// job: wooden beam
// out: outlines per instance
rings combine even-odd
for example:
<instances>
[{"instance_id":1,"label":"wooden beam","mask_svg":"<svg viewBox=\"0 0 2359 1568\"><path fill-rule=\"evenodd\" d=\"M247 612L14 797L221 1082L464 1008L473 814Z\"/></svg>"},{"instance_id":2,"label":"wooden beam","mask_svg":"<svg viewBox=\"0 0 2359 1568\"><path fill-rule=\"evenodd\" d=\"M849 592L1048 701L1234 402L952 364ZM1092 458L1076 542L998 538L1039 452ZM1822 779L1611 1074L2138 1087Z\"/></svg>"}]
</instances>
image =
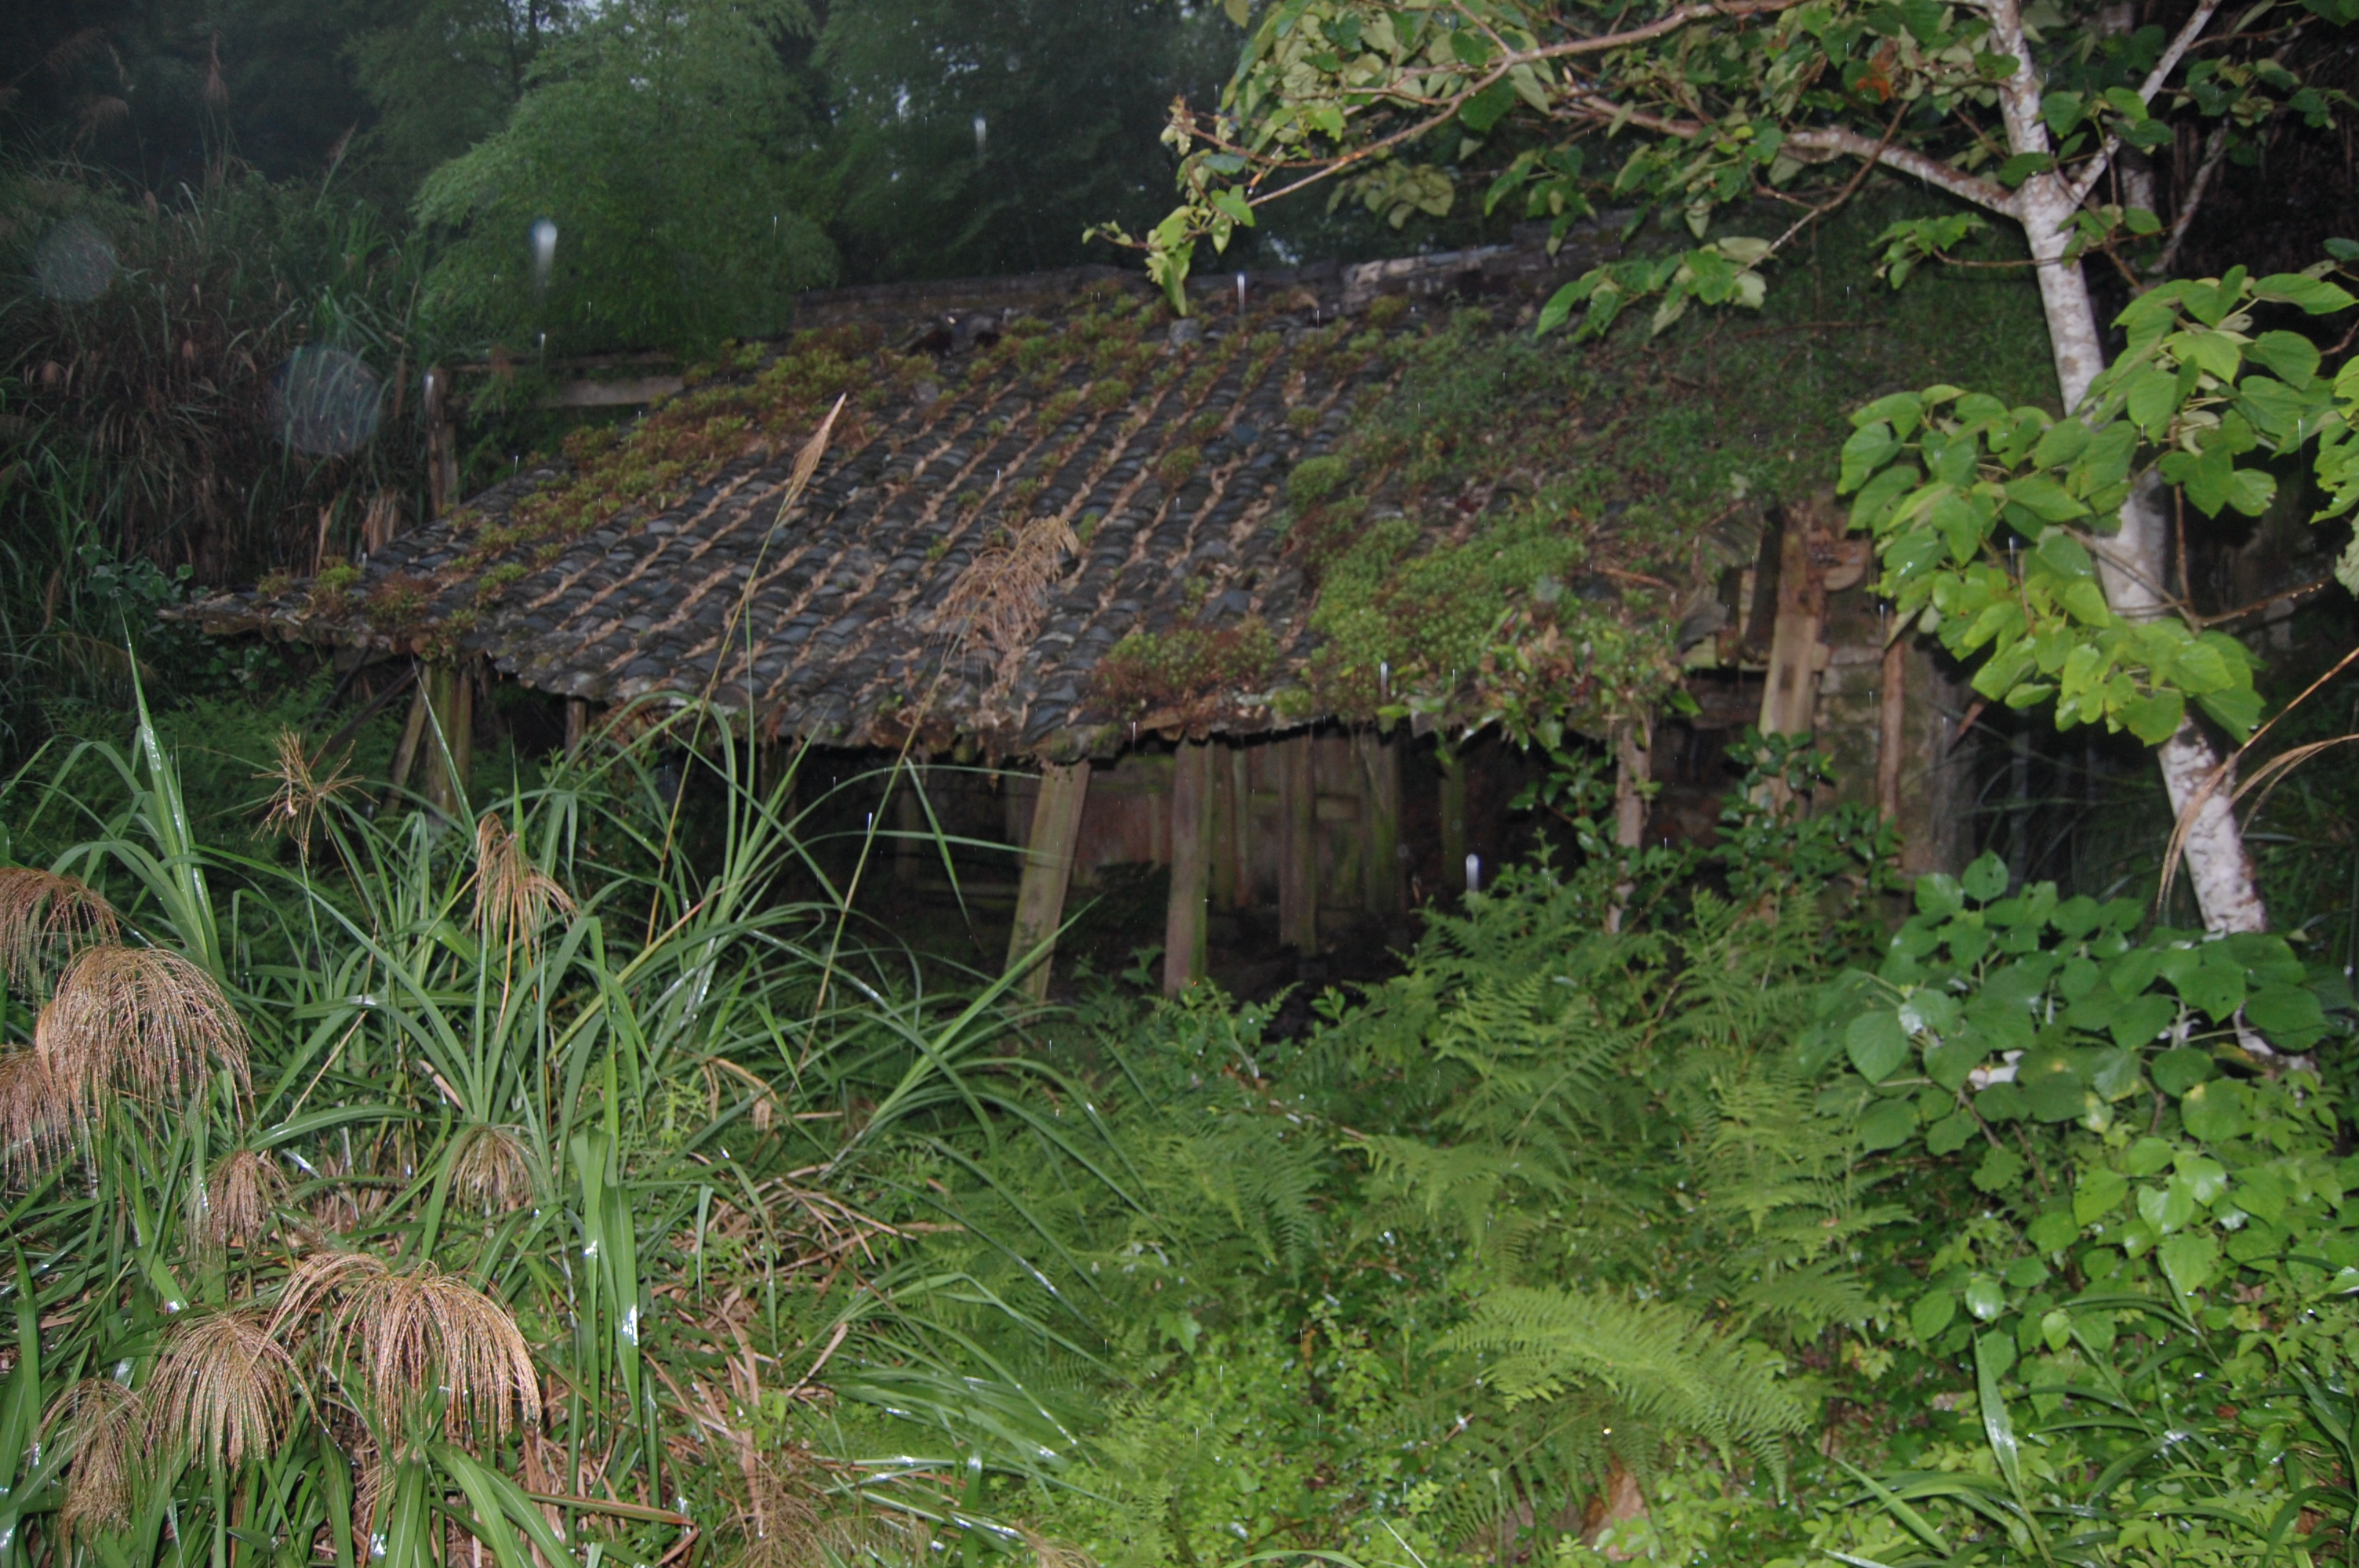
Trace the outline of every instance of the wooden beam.
<instances>
[{"instance_id":1,"label":"wooden beam","mask_svg":"<svg viewBox=\"0 0 2359 1568\"><path fill-rule=\"evenodd\" d=\"M428 771L422 792L429 806L452 817L462 816L472 761L473 684L470 671L457 664L437 662L429 665L426 689L433 720L421 750Z\"/></svg>"},{"instance_id":2,"label":"wooden beam","mask_svg":"<svg viewBox=\"0 0 2359 1568\"><path fill-rule=\"evenodd\" d=\"M1364 908L1371 914L1386 915L1400 913L1405 903L1399 847L1401 774L1397 741L1371 730L1353 734L1353 747L1363 794L1362 829L1364 838L1363 889Z\"/></svg>"},{"instance_id":3,"label":"wooden beam","mask_svg":"<svg viewBox=\"0 0 2359 1568\"><path fill-rule=\"evenodd\" d=\"M582 698L568 698L565 703L565 750L570 754L579 751L586 739L588 732L588 703Z\"/></svg>"},{"instance_id":4,"label":"wooden beam","mask_svg":"<svg viewBox=\"0 0 2359 1568\"><path fill-rule=\"evenodd\" d=\"M1009 971L1024 971L1016 989L1036 1000L1045 1000L1050 977L1051 951L1040 951L1037 961L1025 968L1036 950L1052 940L1061 923L1090 774L1090 764L1085 761L1071 764L1048 764L1043 770L1032 816L1007 962Z\"/></svg>"},{"instance_id":5,"label":"wooden beam","mask_svg":"<svg viewBox=\"0 0 2359 1568\"><path fill-rule=\"evenodd\" d=\"M1465 859L1467 852L1467 780L1464 758L1449 745L1446 734L1436 755L1442 772L1440 791L1440 828L1444 885L1453 892L1463 892L1466 887Z\"/></svg>"},{"instance_id":6,"label":"wooden beam","mask_svg":"<svg viewBox=\"0 0 2359 1568\"><path fill-rule=\"evenodd\" d=\"M1825 609L1825 581L1813 557L1810 514L1798 506L1788 512L1782 536L1777 591L1777 612L1758 728L1765 734L1801 734L1812 729L1819 674L1825 662L1821 635Z\"/></svg>"},{"instance_id":7,"label":"wooden beam","mask_svg":"<svg viewBox=\"0 0 2359 1568\"><path fill-rule=\"evenodd\" d=\"M1279 793L1279 938L1307 957L1318 951L1316 789L1312 765L1312 737L1306 731L1274 742Z\"/></svg>"},{"instance_id":8,"label":"wooden beam","mask_svg":"<svg viewBox=\"0 0 2359 1568\"><path fill-rule=\"evenodd\" d=\"M415 767L426 730L430 702L428 681L419 678L402 734L394 755L390 774L391 791L397 793L406 786Z\"/></svg>"},{"instance_id":9,"label":"wooden beam","mask_svg":"<svg viewBox=\"0 0 2359 1568\"><path fill-rule=\"evenodd\" d=\"M1212 748L1204 742L1182 742L1176 754L1171 795L1171 864L1165 937L1163 992L1169 998L1203 979L1207 963L1207 896L1212 858L1212 811L1214 790Z\"/></svg>"},{"instance_id":10,"label":"wooden beam","mask_svg":"<svg viewBox=\"0 0 2359 1568\"><path fill-rule=\"evenodd\" d=\"M1239 910L1250 903L1250 862L1245 851L1250 838L1250 790L1244 748L1225 741L1212 741L1212 813L1210 883L1212 902L1223 910Z\"/></svg>"},{"instance_id":11,"label":"wooden beam","mask_svg":"<svg viewBox=\"0 0 2359 1568\"><path fill-rule=\"evenodd\" d=\"M913 762L907 762L891 781L894 798L894 875L896 881L908 887L919 881L928 838L928 819L920 795L922 771Z\"/></svg>"}]
</instances>

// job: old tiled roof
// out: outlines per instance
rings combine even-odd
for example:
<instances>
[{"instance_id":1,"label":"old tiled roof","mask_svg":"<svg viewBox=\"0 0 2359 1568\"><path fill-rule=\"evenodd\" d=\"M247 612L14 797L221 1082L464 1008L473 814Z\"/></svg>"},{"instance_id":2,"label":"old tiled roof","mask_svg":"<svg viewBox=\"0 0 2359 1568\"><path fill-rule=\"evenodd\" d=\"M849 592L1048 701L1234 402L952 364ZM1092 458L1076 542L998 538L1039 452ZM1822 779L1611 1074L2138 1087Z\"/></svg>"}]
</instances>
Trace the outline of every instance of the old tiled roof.
<instances>
[{"instance_id":1,"label":"old tiled roof","mask_svg":"<svg viewBox=\"0 0 2359 1568\"><path fill-rule=\"evenodd\" d=\"M991 754L1071 754L1113 747L1133 725L1249 732L1319 717L1278 698L1313 652L1305 575L1285 535L1286 481L1297 464L1334 446L1351 416L1397 374L1379 320L1399 323L1399 306L1367 310L1379 294L1517 293L1595 257L1505 248L1247 280L1242 315L1229 279L1210 284L1201 308L1176 323L1139 283L1106 268L973 285L840 292L806 300L807 330L788 344L744 350L614 441L594 436L378 549L357 568L203 601L192 615L215 632L262 630L381 654L479 654L528 687L603 704L706 692L733 708L751 700L772 733L837 744L897 744L914 721L928 745L971 737ZM1116 714L1093 687L1099 663L1127 636L1246 628L1269 644L1250 689L1221 689L1176 711ZM832 443L802 496L782 510L796 454L839 389L852 394ZM995 617L972 614L976 585L995 571L1012 582Z\"/></svg>"}]
</instances>

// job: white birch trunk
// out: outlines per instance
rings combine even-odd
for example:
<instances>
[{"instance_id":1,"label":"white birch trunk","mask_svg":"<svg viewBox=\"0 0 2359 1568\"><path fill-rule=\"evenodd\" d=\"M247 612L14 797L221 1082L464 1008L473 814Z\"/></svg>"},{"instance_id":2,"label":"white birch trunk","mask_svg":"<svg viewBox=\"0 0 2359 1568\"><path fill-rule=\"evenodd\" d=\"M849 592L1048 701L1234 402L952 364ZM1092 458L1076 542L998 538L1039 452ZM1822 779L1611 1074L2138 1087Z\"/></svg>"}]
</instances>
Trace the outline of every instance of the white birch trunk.
<instances>
[{"instance_id":1,"label":"white birch trunk","mask_svg":"<svg viewBox=\"0 0 2359 1568\"><path fill-rule=\"evenodd\" d=\"M2190 719L2156 751L2170 804L2183 820L2195 806L2185 830L2185 862L2206 927L2216 932L2265 930L2267 915L2229 800L2234 787L2208 736ZM2077 410L2105 362L2097 319L2080 264L2066 258L2075 206L2066 178L2055 171L2032 176L2017 192L2017 210L2035 266L2064 406ZM2151 619L2171 612L2164 589L2168 561L2168 527L2158 479L2149 473L2121 509L2118 532L2094 540L2100 578L2112 608L2129 621ZM2041 83L2033 67L2016 0L1987 0L1985 9L1993 23L1993 48L2023 62L1998 92L2012 154L2051 151L2040 109Z\"/></svg>"}]
</instances>

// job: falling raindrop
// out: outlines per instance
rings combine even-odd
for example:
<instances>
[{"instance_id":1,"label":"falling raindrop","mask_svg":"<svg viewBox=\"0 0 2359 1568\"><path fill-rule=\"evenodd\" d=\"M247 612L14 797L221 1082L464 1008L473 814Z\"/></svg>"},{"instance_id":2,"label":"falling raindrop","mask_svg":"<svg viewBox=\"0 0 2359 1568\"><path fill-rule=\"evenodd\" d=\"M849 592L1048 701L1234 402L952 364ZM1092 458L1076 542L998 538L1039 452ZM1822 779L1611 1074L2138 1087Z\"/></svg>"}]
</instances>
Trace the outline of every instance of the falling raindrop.
<instances>
[{"instance_id":1,"label":"falling raindrop","mask_svg":"<svg viewBox=\"0 0 2359 1568\"><path fill-rule=\"evenodd\" d=\"M1239 314L1243 315L1246 308L1247 284L1247 275L1242 271L1235 275L1234 283Z\"/></svg>"},{"instance_id":2,"label":"falling raindrop","mask_svg":"<svg viewBox=\"0 0 2359 1568\"><path fill-rule=\"evenodd\" d=\"M105 235L85 220L71 217L50 229L34 254L33 276L39 292L50 299L79 303L97 298L109 287L118 266L115 252Z\"/></svg>"},{"instance_id":3,"label":"falling raindrop","mask_svg":"<svg viewBox=\"0 0 2359 1568\"><path fill-rule=\"evenodd\" d=\"M976 159L980 162L985 157L987 125L985 114L978 111L973 117L973 126Z\"/></svg>"},{"instance_id":4,"label":"falling raindrop","mask_svg":"<svg viewBox=\"0 0 2359 1568\"><path fill-rule=\"evenodd\" d=\"M379 377L357 358L338 349L309 345L295 351L274 380L269 408L273 426L290 448L309 455L324 456L355 451L372 438L379 423L382 388Z\"/></svg>"},{"instance_id":5,"label":"falling raindrop","mask_svg":"<svg viewBox=\"0 0 2359 1568\"><path fill-rule=\"evenodd\" d=\"M544 217L536 221L530 228L530 238L533 254L535 287L546 287L551 274L559 230L552 220Z\"/></svg>"},{"instance_id":6,"label":"falling raindrop","mask_svg":"<svg viewBox=\"0 0 2359 1568\"><path fill-rule=\"evenodd\" d=\"M1480 856L1471 852L1466 855L1464 862L1466 891L1471 893L1479 892L1481 889L1482 867Z\"/></svg>"}]
</instances>

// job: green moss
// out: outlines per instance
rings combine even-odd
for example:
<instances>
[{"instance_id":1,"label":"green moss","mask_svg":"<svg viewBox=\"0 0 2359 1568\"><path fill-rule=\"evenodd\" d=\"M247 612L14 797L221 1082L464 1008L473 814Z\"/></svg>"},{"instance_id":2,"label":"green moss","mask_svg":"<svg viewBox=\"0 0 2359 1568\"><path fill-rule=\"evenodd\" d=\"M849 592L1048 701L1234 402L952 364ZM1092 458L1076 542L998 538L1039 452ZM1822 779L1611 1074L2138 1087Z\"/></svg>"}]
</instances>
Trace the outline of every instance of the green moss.
<instances>
[{"instance_id":1,"label":"green moss","mask_svg":"<svg viewBox=\"0 0 2359 1568\"><path fill-rule=\"evenodd\" d=\"M1338 456L1330 455L1307 459L1297 464L1288 481L1288 500L1299 511L1326 500L1341 487L1348 476L1349 465L1346 460Z\"/></svg>"},{"instance_id":2,"label":"green moss","mask_svg":"<svg viewBox=\"0 0 2359 1568\"><path fill-rule=\"evenodd\" d=\"M1185 628L1163 634L1134 633L1123 639L1101 660L1093 676L1092 699L1119 719L1134 719L1164 709L1185 709L1228 694L1257 691L1267 680L1279 654L1277 641L1268 626L1257 619L1218 629Z\"/></svg>"},{"instance_id":3,"label":"green moss","mask_svg":"<svg viewBox=\"0 0 2359 1568\"><path fill-rule=\"evenodd\" d=\"M1089 405L1094 411L1110 412L1130 402L1133 390L1128 383L1117 377L1108 377L1092 384L1087 395Z\"/></svg>"},{"instance_id":4,"label":"green moss","mask_svg":"<svg viewBox=\"0 0 2359 1568\"><path fill-rule=\"evenodd\" d=\"M1307 435L1320 424L1322 413L1317 406L1306 403L1289 409L1286 416L1286 425L1298 435Z\"/></svg>"},{"instance_id":5,"label":"green moss","mask_svg":"<svg viewBox=\"0 0 2359 1568\"><path fill-rule=\"evenodd\" d=\"M1762 312L1694 313L1658 338L1635 318L1600 341L1537 341L1471 309L1433 329L1387 338L1373 325L1348 342L1348 356L1397 358L1403 375L1389 395L1359 410L1334 455L1300 463L1289 481L1290 546L1321 580L1311 624L1324 640L1308 676L1322 700L1348 715L1365 714L1385 699L1421 698L1464 720L1517 703L1558 704L1577 721L1648 703L1674 678L1668 643L1706 529L1742 528L1763 506L1831 490L1850 409L1893 387L1945 380L1989 389L2012 403L2055 401L2035 290L2018 276L1967 270L1925 277L1897 296L1870 285L1870 243L1887 214L1863 210L1819 235L1820 269L1794 268L1777 278Z\"/></svg>"},{"instance_id":6,"label":"green moss","mask_svg":"<svg viewBox=\"0 0 2359 1568\"><path fill-rule=\"evenodd\" d=\"M1053 428L1064 422L1083 402L1083 394L1078 390L1068 389L1053 395L1042 405L1038 416L1040 424L1045 427Z\"/></svg>"},{"instance_id":7,"label":"green moss","mask_svg":"<svg viewBox=\"0 0 2359 1568\"><path fill-rule=\"evenodd\" d=\"M528 574L523 563L510 561L495 566L481 574L476 581L476 599L479 603L494 602L505 595L506 589Z\"/></svg>"},{"instance_id":8,"label":"green moss","mask_svg":"<svg viewBox=\"0 0 2359 1568\"><path fill-rule=\"evenodd\" d=\"M1372 301L1364 314L1366 319L1371 326L1381 329L1392 327L1406 316L1410 304L1405 296L1385 295Z\"/></svg>"},{"instance_id":9,"label":"green moss","mask_svg":"<svg viewBox=\"0 0 2359 1568\"><path fill-rule=\"evenodd\" d=\"M1183 445L1173 448L1163 455L1156 463L1156 473L1168 488L1177 489L1196 472L1201 464L1202 452L1195 446Z\"/></svg>"}]
</instances>

